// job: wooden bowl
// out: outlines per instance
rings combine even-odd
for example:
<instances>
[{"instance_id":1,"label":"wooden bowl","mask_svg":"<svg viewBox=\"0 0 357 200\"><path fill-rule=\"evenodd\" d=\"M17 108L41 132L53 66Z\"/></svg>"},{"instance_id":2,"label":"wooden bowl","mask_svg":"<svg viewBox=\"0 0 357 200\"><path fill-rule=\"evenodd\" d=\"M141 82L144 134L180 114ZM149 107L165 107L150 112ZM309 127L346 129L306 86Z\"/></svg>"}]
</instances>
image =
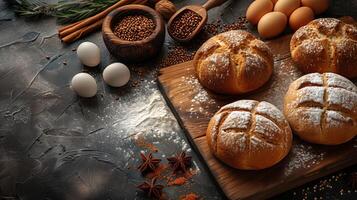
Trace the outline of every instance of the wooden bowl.
<instances>
[{"instance_id":1,"label":"wooden bowl","mask_svg":"<svg viewBox=\"0 0 357 200\"><path fill-rule=\"evenodd\" d=\"M106 46L110 53L120 60L125 61L131 62L135 62L142 61L147 59L152 58L157 55L163 45L165 37L165 25L163 20L159 13L147 6L139 5L128 5L119 8L111 12L104 20L102 28L102 33L104 42ZM142 40L136 41L129 41L123 40L119 38L113 33L114 27L122 18L129 15L143 15L153 20L156 26L152 34L148 37Z\"/></svg>"}]
</instances>

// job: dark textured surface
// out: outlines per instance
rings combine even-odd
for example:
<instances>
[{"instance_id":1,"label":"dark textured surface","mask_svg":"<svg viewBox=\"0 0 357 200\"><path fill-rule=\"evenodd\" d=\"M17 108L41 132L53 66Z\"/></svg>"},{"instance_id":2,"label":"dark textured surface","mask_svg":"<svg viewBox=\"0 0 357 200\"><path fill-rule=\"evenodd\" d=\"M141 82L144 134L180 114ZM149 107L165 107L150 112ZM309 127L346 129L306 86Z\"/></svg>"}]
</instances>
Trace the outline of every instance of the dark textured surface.
<instances>
[{"instance_id":1,"label":"dark textured surface","mask_svg":"<svg viewBox=\"0 0 357 200\"><path fill-rule=\"evenodd\" d=\"M110 88L103 83L100 73L104 67L116 60L108 54L99 32L71 45L62 45L56 35L56 19L33 19L29 20L16 17L6 6L4 1L0 1L0 199L136 199L143 199L142 195L136 188L144 179L135 168L139 163L138 152L148 150L136 144L137 135L154 144L159 150L156 156L170 156L182 149L189 149L185 136L175 121L170 120L170 126L151 127L147 127L146 121L133 125L128 122L128 118L138 118L135 107L144 106L149 98L158 93L154 68L147 68L146 73L138 87ZM99 45L102 51L102 61L98 69L85 69L95 76L98 84L98 95L91 99L79 99L69 88L70 79L83 68L79 62L73 49L82 41L92 41ZM320 197L324 199L356 199L356 190L352 189L349 183L349 173L356 169L350 168L283 194L278 198L293 199ZM193 151L189 151L194 161L194 168L199 171L186 186L165 188L165 192L170 199L176 199L180 196L193 191L205 199L219 199L223 198L205 166ZM237 0L210 11L210 20L222 17L224 22L232 22L235 17L243 14L249 1ZM333 1L329 14L344 15L356 15L357 1ZM172 120L172 115L161 99L155 99L156 111L166 113ZM180 6L202 1L175 1ZM313 189L315 185L325 184L324 189ZM139 79L138 74L132 71L132 80Z\"/></svg>"}]
</instances>

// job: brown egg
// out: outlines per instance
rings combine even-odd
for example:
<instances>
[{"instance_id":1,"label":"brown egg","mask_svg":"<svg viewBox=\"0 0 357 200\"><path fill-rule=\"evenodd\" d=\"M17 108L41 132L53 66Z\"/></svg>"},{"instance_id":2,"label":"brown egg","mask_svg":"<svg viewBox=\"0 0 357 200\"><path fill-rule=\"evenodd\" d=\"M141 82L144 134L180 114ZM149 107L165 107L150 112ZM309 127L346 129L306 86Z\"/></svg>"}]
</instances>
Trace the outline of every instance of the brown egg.
<instances>
[{"instance_id":1,"label":"brown egg","mask_svg":"<svg viewBox=\"0 0 357 200\"><path fill-rule=\"evenodd\" d=\"M262 16L269 12L271 12L273 9L273 3L269 0L256 0L251 3L246 12L246 17L249 22L254 25L255 25L258 23Z\"/></svg>"},{"instance_id":2,"label":"brown egg","mask_svg":"<svg viewBox=\"0 0 357 200\"><path fill-rule=\"evenodd\" d=\"M314 11L315 15L321 14L322 13L328 9L329 5L329 0L301 0L302 5L305 6L309 7Z\"/></svg>"},{"instance_id":3,"label":"brown egg","mask_svg":"<svg viewBox=\"0 0 357 200\"><path fill-rule=\"evenodd\" d=\"M278 0L271 0L274 5L275 5Z\"/></svg>"},{"instance_id":4,"label":"brown egg","mask_svg":"<svg viewBox=\"0 0 357 200\"><path fill-rule=\"evenodd\" d=\"M314 19L314 13L312 9L308 7L301 7L297 9L290 15L289 22L289 24L292 30L296 31L298 29L303 26L307 24Z\"/></svg>"},{"instance_id":5,"label":"brown egg","mask_svg":"<svg viewBox=\"0 0 357 200\"><path fill-rule=\"evenodd\" d=\"M261 37L266 38L271 38L276 36L283 32L287 24L287 18L285 14L281 12L272 12L265 14L260 20L258 24L258 31Z\"/></svg>"},{"instance_id":6,"label":"brown egg","mask_svg":"<svg viewBox=\"0 0 357 200\"><path fill-rule=\"evenodd\" d=\"M278 11L284 13L288 18L292 12L299 7L300 7L300 0L278 0L274 7L274 11Z\"/></svg>"}]
</instances>

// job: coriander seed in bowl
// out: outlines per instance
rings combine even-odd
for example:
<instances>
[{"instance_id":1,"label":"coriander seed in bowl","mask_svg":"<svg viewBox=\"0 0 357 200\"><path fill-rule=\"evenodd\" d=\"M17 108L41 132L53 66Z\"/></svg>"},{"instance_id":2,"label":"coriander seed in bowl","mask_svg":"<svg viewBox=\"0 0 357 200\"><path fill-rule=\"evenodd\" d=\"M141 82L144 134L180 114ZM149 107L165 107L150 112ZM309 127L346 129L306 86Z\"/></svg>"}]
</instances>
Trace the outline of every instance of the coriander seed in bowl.
<instances>
[{"instance_id":1,"label":"coriander seed in bowl","mask_svg":"<svg viewBox=\"0 0 357 200\"><path fill-rule=\"evenodd\" d=\"M102 30L103 38L104 42L110 53L120 60L120 61L135 62L143 61L156 56L160 50L163 44L165 36L165 28L164 22L159 13L147 6L137 5L127 5L119 8L110 13L104 20Z\"/></svg>"},{"instance_id":2,"label":"coriander seed in bowl","mask_svg":"<svg viewBox=\"0 0 357 200\"><path fill-rule=\"evenodd\" d=\"M155 29L155 24L153 20L143 15L130 15L122 18L114 27L114 34L119 38L123 40L130 41L137 41L142 40L148 37L152 34Z\"/></svg>"}]
</instances>

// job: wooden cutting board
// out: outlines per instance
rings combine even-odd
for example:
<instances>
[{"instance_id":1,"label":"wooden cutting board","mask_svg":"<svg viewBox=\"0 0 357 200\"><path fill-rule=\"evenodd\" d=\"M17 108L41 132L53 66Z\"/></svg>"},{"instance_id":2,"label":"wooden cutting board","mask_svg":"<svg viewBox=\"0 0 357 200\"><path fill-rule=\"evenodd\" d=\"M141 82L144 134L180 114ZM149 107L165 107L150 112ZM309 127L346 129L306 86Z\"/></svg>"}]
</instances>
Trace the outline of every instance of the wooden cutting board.
<instances>
[{"instance_id":1,"label":"wooden cutting board","mask_svg":"<svg viewBox=\"0 0 357 200\"><path fill-rule=\"evenodd\" d=\"M346 167L357 163L357 138L345 144L337 146L331 146L313 145L302 141L295 135L292 149L287 157L282 161L276 165L268 169L257 171L246 171L233 169L216 159L210 151L205 137L205 133L209 120L220 107L231 102L242 99L251 99L270 102L282 110L283 104L283 98L287 90L290 83L302 75L294 66L291 59L289 49L290 35L278 39L267 42L274 54L274 72L270 81L259 90L246 95L238 96L226 96L214 94L207 91L201 86L195 77L192 62L188 62L161 69L158 81L159 87L172 110L194 147L200 154L223 191L229 199L262 199L270 197L318 178Z\"/></svg>"}]
</instances>

